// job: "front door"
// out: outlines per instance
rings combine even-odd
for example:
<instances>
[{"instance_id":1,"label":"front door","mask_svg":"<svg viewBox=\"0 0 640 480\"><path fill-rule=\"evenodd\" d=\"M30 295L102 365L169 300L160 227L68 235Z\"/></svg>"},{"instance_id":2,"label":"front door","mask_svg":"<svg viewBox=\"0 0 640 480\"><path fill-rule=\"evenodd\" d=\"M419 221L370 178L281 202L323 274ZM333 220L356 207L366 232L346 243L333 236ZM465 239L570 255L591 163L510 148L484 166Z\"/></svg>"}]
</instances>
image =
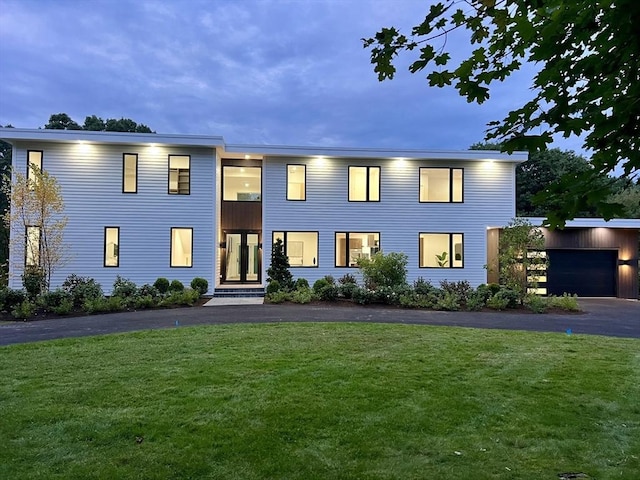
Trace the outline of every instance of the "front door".
<instances>
[{"instance_id":1,"label":"front door","mask_svg":"<svg viewBox=\"0 0 640 480\"><path fill-rule=\"evenodd\" d=\"M261 262L259 244L259 234L254 232L244 231L231 231L225 233L225 245L223 259L223 283L260 283L260 276Z\"/></svg>"}]
</instances>

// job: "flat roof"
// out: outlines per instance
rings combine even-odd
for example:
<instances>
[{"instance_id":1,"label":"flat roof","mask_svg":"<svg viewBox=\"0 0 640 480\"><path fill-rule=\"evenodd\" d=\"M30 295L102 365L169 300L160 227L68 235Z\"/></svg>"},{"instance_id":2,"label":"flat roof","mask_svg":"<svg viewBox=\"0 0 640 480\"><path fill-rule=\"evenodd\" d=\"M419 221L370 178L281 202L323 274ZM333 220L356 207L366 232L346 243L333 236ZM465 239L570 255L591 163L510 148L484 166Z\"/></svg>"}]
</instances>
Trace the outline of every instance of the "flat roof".
<instances>
[{"instance_id":1,"label":"flat roof","mask_svg":"<svg viewBox=\"0 0 640 480\"><path fill-rule=\"evenodd\" d=\"M135 133L70 130L0 128L0 139L12 143L26 141L53 142L78 142L132 145L152 145L186 146L215 148L221 156L227 155L238 158L244 155L268 157L269 156L359 158L409 159L475 160L480 161L487 160L518 163L526 161L528 157L528 152L516 152L509 154L497 151L479 150L436 150L336 147L226 144L222 136Z\"/></svg>"},{"instance_id":2,"label":"flat roof","mask_svg":"<svg viewBox=\"0 0 640 480\"><path fill-rule=\"evenodd\" d=\"M607 228L630 229L640 229L640 219L612 219L607 221L602 218L577 218L566 221L565 228ZM524 218L534 225L541 225L545 219L545 217L522 217Z\"/></svg>"}]
</instances>

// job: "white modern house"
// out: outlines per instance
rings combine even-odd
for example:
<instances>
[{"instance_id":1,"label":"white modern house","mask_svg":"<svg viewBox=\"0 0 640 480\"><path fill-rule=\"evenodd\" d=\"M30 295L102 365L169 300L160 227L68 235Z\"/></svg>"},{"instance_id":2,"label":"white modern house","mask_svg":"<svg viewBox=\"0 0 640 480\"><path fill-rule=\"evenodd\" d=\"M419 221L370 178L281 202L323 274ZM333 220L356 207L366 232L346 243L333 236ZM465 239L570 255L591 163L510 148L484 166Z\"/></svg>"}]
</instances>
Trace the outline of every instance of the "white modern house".
<instances>
[{"instance_id":1,"label":"white modern house","mask_svg":"<svg viewBox=\"0 0 640 480\"><path fill-rule=\"evenodd\" d=\"M338 278L347 273L357 274L356 260L378 252L404 252L408 257L408 279L467 280L474 286L487 281L487 265L495 248L495 229L515 217L515 166L528 158L526 153L505 154L491 151L429 151L238 145L227 145L221 137L56 130L0 129L0 139L13 144L13 169L26 174L31 163L55 176L61 186L68 222L64 237L72 252L72 260L53 275L52 286L58 285L71 273L95 278L108 292L117 274L142 285L162 276L188 283L195 277L207 278L212 294L237 285L263 288L274 239L282 237L294 276L313 281L328 274ZM10 286L20 288L20 275L25 265L36 262L23 248L10 251ZM31 243L39 239L37 225L26 232L11 231ZM630 224L631 231L637 236L638 226Z\"/></svg>"}]
</instances>

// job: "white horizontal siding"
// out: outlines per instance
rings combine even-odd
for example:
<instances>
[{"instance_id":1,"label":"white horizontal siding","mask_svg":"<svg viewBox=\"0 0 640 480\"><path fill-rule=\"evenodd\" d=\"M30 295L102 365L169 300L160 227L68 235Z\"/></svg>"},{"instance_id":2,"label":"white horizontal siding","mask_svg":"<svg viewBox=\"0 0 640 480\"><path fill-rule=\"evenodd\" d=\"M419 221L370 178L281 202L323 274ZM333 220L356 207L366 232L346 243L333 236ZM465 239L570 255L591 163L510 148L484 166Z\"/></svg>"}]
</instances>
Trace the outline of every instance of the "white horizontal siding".
<instances>
[{"instance_id":1,"label":"white horizontal siding","mask_svg":"<svg viewBox=\"0 0 640 480\"><path fill-rule=\"evenodd\" d=\"M385 160L357 161L358 165L381 166L380 202L348 202L348 166L356 163L349 159L269 158L265 159L264 178L264 233L265 245L269 244L272 231L319 231L318 268L291 268L295 276L307 278L310 282L329 274L337 278L347 273L357 274L357 268L335 268L335 232L379 232L381 249L385 252L404 252L408 257L408 276L411 281L421 276L437 284L441 280L468 280L474 285L486 282L486 230L488 226L504 225L515 215L514 198L514 163L503 162L456 161L454 166L451 161ZM419 232L464 233L464 269L430 269L418 267ZM464 167L464 203L419 203L419 167L448 167ZM299 202L286 201L286 164L307 164L307 201ZM265 248L265 270L269 265L269 249Z\"/></svg>"},{"instance_id":2,"label":"white horizontal siding","mask_svg":"<svg viewBox=\"0 0 640 480\"><path fill-rule=\"evenodd\" d=\"M192 147L159 147L124 145L102 145L70 143L44 143L29 143L28 148L44 150L43 168L56 178L62 189L68 223L65 233L65 244L69 246L72 259L66 266L56 271L52 279L52 287L58 286L71 273L95 278L108 294L117 275L130 279L138 284L151 283L158 277L177 279L188 285L193 278L198 276L208 279L212 291L214 256L213 240L214 232L214 210L215 158L213 149ZM193 268L170 268L170 227L193 227ZM191 155L191 180L190 195L168 195L168 154ZM120 266L116 268L103 267L104 226L120 226ZM138 153L138 194L122 194L122 153ZM20 287L20 269L15 266L21 263L22 252L12 252L12 287ZM23 172L26 164L26 148L22 144L14 152L14 167Z\"/></svg>"}]
</instances>

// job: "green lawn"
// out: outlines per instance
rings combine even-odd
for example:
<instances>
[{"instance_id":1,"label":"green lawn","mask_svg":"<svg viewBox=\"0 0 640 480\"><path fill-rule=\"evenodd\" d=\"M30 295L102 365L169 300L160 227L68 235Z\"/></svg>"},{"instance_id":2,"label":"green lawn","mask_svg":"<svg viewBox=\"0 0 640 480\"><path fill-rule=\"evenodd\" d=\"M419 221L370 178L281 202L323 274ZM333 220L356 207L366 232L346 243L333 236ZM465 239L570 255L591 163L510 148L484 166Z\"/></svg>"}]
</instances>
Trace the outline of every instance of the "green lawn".
<instances>
[{"instance_id":1,"label":"green lawn","mask_svg":"<svg viewBox=\"0 0 640 480\"><path fill-rule=\"evenodd\" d=\"M201 479L556 479L561 472L583 472L596 479L640 479L640 340L403 325L307 324L203 326L0 347L0 479Z\"/></svg>"}]
</instances>

